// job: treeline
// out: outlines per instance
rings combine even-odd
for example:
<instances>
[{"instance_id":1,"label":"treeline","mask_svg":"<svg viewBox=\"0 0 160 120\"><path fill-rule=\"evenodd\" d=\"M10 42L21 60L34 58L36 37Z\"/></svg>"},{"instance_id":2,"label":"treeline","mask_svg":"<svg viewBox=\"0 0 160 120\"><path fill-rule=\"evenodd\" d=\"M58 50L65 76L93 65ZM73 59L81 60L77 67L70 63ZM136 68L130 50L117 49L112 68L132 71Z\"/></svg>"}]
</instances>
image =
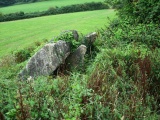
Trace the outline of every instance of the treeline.
<instances>
[{"instance_id":1,"label":"treeline","mask_svg":"<svg viewBox=\"0 0 160 120\"><path fill-rule=\"evenodd\" d=\"M47 1L45 0L0 0L0 6L7 6L19 3L29 3L41 1Z\"/></svg>"},{"instance_id":2,"label":"treeline","mask_svg":"<svg viewBox=\"0 0 160 120\"><path fill-rule=\"evenodd\" d=\"M19 12L7 14L0 14L0 22L10 21L15 20L24 19L37 17L51 15L60 14L67 13L76 12L85 11L94 10L107 9L109 8L108 5L104 4L106 3L98 2L90 2L92 3L88 3L80 4L72 5L61 7L52 7L50 8L46 11L39 12L29 13L25 13L21 11Z\"/></svg>"}]
</instances>

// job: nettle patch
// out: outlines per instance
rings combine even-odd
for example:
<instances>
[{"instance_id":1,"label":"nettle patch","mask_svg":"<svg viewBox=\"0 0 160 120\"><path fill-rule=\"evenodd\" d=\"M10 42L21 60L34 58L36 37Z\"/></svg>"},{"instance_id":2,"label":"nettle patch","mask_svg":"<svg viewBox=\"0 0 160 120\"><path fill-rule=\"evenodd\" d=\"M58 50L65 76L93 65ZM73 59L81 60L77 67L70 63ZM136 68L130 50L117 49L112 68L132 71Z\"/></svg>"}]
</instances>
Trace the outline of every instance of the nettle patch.
<instances>
[{"instance_id":1,"label":"nettle patch","mask_svg":"<svg viewBox=\"0 0 160 120\"><path fill-rule=\"evenodd\" d=\"M53 40L56 42L60 40L63 40L70 44L71 50L72 51L73 51L77 48L79 48L77 47L81 44L79 40L78 42L78 36L79 38L78 33L73 33L76 31L67 31L63 32Z\"/></svg>"}]
</instances>

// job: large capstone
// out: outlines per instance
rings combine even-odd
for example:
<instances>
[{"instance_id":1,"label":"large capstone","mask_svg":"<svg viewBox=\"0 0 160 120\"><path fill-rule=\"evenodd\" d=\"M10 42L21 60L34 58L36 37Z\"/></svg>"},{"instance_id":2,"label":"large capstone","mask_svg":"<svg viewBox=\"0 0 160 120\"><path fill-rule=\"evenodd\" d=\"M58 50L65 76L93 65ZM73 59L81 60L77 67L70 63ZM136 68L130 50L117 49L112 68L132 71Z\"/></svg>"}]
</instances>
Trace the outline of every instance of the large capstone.
<instances>
[{"instance_id":1,"label":"large capstone","mask_svg":"<svg viewBox=\"0 0 160 120\"><path fill-rule=\"evenodd\" d=\"M49 43L47 44L31 57L28 62L26 66L19 75L22 79L29 77L29 76L34 77L43 75L46 76L52 74L60 65L60 64L64 63L65 59L67 58L70 53L70 48L68 44L64 41L59 41L56 43Z\"/></svg>"}]
</instances>

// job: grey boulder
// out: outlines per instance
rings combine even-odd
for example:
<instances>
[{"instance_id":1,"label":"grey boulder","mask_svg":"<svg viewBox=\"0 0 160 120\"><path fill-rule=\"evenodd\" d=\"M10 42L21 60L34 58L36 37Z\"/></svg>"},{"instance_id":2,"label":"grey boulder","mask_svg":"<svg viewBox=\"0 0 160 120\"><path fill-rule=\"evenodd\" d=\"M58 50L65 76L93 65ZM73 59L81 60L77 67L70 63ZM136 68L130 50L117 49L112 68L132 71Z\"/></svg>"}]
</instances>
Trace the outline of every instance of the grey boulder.
<instances>
[{"instance_id":1,"label":"grey boulder","mask_svg":"<svg viewBox=\"0 0 160 120\"><path fill-rule=\"evenodd\" d=\"M96 32L93 32L85 36L85 40L87 44L92 45L95 41L98 35Z\"/></svg>"},{"instance_id":2,"label":"grey boulder","mask_svg":"<svg viewBox=\"0 0 160 120\"><path fill-rule=\"evenodd\" d=\"M26 66L19 75L20 77L20 78L24 79L26 76L26 78L30 76L33 77L44 75L45 76L52 74L53 71L57 69L60 65L60 64L64 63L65 59L67 58L70 53L70 48L68 44L64 41L59 41L56 43L49 43L47 44L31 57L28 62Z\"/></svg>"},{"instance_id":3,"label":"grey boulder","mask_svg":"<svg viewBox=\"0 0 160 120\"><path fill-rule=\"evenodd\" d=\"M70 54L66 60L68 70L69 69L76 68L82 65L83 64L85 53L86 55L87 47L84 45L80 45L74 52Z\"/></svg>"}]
</instances>

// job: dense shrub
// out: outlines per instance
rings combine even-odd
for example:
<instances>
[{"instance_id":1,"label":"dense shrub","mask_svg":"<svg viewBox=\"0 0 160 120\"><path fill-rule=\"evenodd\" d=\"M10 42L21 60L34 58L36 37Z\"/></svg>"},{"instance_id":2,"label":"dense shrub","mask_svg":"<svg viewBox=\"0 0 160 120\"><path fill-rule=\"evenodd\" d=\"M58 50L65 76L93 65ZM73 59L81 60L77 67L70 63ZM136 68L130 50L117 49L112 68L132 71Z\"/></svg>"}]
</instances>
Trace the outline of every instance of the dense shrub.
<instances>
[{"instance_id":1,"label":"dense shrub","mask_svg":"<svg viewBox=\"0 0 160 120\"><path fill-rule=\"evenodd\" d=\"M106 0L106 2L107 4L112 6L118 8L119 16L122 18L120 19L128 20L133 23L148 23L152 22L156 23L160 23L160 1L158 0L151 0L153 1L149 0Z\"/></svg>"},{"instance_id":2,"label":"dense shrub","mask_svg":"<svg viewBox=\"0 0 160 120\"><path fill-rule=\"evenodd\" d=\"M160 23L160 1L158 0L151 0L153 1L147 0L139 0L135 1L125 0L124 2L123 0L123 5L122 9L120 9L119 13L122 18L130 19L130 21L132 21L140 23L148 23L152 22L156 23Z\"/></svg>"},{"instance_id":3,"label":"dense shrub","mask_svg":"<svg viewBox=\"0 0 160 120\"><path fill-rule=\"evenodd\" d=\"M56 7L51 7L46 11L46 15L48 12L49 16L51 14L56 14L57 12L57 7L55 8Z\"/></svg>"},{"instance_id":4,"label":"dense shrub","mask_svg":"<svg viewBox=\"0 0 160 120\"><path fill-rule=\"evenodd\" d=\"M158 51L152 51L146 46L138 44L136 46L134 43L128 44L123 44L123 47L121 46L109 49L109 48L102 50L100 54L96 57L95 61L92 66L89 70L91 74L88 83L88 88L92 91L90 96L85 96L84 101L84 105L85 111L84 116L94 119L102 119L104 118L109 120L116 119L122 119L122 118L130 120L131 119L143 119L144 115L146 119L158 119L158 115L155 114L158 107L157 104L158 104L154 99L153 95L150 90L151 89L155 90L155 86L151 86L152 80L154 80L153 75L156 77L156 71L151 68L160 63L154 63L154 59L152 59L152 55ZM160 92L156 89L156 95ZM160 56L156 57L157 61Z\"/></svg>"},{"instance_id":5,"label":"dense shrub","mask_svg":"<svg viewBox=\"0 0 160 120\"><path fill-rule=\"evenodd\" d=\"M80 105L81 101L81 96L86 93L86 89L84 89L85 85L85 78L83 82L79 80L81 78L79 74L74 74L69 77L65 76L54 79L41 77L36 79L36 80L31 78L26 81L19 81L13 80L11 84L11 81L5 81L0 79L0 84L1 88L0 89L2 92L0 93L0 97L3 104L0 104L0 108L2 113L5 117L7 119L12 119L16 118L20 120L31 119L73 119L80 118L81 111L82 109Z\"/></svg>"},{"instance_id":6,"label":"dense shrub","mask_svg":"<svg viewBox=\"0 0 160 120\"><path fill-rule=\"evenodd\" d=\"M71 5L58 8L60 7L52 7L50 8L46 11L39 12L29 13L20 12L7 14L3 15L1 13L0 18L0 22L9 21L23 19L37 17L48 15L62 14L65 13L77 12L84 11L93 10L108 9L109 7L103 3L99 2L95 3L96 2L90 2L92 3L87 3L81 4Z\"/></svg>"},{"instance_id":7,"label":"dense shrub","mask_svg":"<svg viewBox=\"0 0 160 120\"><path fill-rule=\"evenodd\" d=\"M145 100L149 98L150 97L151 98L149 104L155 104L151 106L150 107L151 110L155 110L155 114L160 108L159 104L160 102L160 98L159 94L160 94L158 89L160 84L159 77L160 68L155 66L159 66L159 62L156 62L160 60L159 51L160 43L159 26L156 24L151 23L149 24L138 24L138 23L134 25L129 23L128 21L114 20L106 30L101 30L100 34L101 38L100 37L96 44L98 45L100 49L104 48L105 49L110 50L107 56L107 51L105 51L104 58L102 58L102 61L107 59L111 59L113 60L107 61L106 60L106 64L103 64L102 68L98 68L101 70L105 65L110 62L109 68L106 67L107 71L108 70L113 67L112 72L116 74L121 74L126 75L121 78L124 79L127 77L127 79L135 81L135 80L142 81L143 81L139 86L141 87L136 89L141 89L146 88L147 93L144 95L148 94L147 98L143 98ZM97 78L103 79L103 74L100 74ZM96 81L98 85L102 85L104 84L104 81L100 84L99 81ZM97 63L99 66L99 63L104 63L102 62L98 62L100 61L99 59ZM134 115L136 116L131 116L134 118L139 115ZM146 86L144 88L143 86L145 82ZM122 72L122 69L126 69L126 70ZM114 59L118 59L114 62L113 58ZM113 52L113 56L111 56L112 51ZM93 79L97 80L94 76ZM142 113L144 112L140 111L138 112ZM117 66L116 70L114 67ZM103 87L101 86L96 89ZM129 52L130 56L129 54L125 52ZM91 81L91 85L92 83L94 81ZM134 86L131 82L130 85L131 83L133 87ZM124 66L125 67L120 67L120 66ZM120 55L124 54L124 56ZM152 99L154 99L154 101L151 100ZM112 63L114 63L114 64L113 66ZM94 67L97 69L96 66ZM97 71L94 73L96 74ZM146 106L145 104L143 107ZM156 101L156 103L153 102ZM129 63L126 62L128 61ZM130 67L132 68L127 68ZM111 72L110 75L112 74ZM132 75L135 74L137 75ZM135 76L138 75L137 77ZM93 85L94 87L94 82ZM158 118L153 118L156 119Z\"/></svg>"},{"instance_id":8,"label":"dense shrub","mask_svg":"<svg viewBox=\"0 0 160 120\"><path fill-rule=\"evenodd\" d=\"M9 21L14 20L21 19L25 18L25 16L24 12L15 12L17 13L4 14L6 15L1 14L0 19L0 21Z\"/></svg>"},{"instance_id":9,"label":"dense shrub","mask_svg":"<svg viewBox=\"0 0 160 120\"><path fill-rule=\"evenodd\" d=\"M159 48L160 46L160 38L159 31L160 33L159 25L151 23L152 24L140 24L132 25L127 21L122 21L119 19L115 19L106 30L100 30L103 37L99 42L100 42L105 44L101 44L102 46L105 45L109 44L111 46L109 47L114 47L115 44L120 45L122 45L121 42L128 43L134 42L137 43L141 43L146 45L150 48L153 49L157 47ZM105 40L108 38L112 38L113 39ZM105 39L104 40L104 41L101 40Z\"/></svg>"},{"instance_id":10,"label":"dense shrub","mask_svg":"<svg viewBox=\"0 0 160 120\"><path fill-rule=\"evenodd\" d=\"M67 13L70 12L76 12L83 11L92 10L105 9L109 7L107 6L103 3L99 2L96 3L94 2L90 3L80 4L68 6L62 7L60 11L62 11L63 13L63 11Z\"/></svg>"},{"instance_id":11,"label":"dense shrub","mask_svg":"<svg viewBox=\"0 0 160 120\"><path fill-rule=\"evenodd\" d=\"M30 57L30 53L29 50L25 49L24 50L20 50L14 53L15 57L15 61L18 63L20 63L26 60Z\"/></svg>"}]
</instances>

